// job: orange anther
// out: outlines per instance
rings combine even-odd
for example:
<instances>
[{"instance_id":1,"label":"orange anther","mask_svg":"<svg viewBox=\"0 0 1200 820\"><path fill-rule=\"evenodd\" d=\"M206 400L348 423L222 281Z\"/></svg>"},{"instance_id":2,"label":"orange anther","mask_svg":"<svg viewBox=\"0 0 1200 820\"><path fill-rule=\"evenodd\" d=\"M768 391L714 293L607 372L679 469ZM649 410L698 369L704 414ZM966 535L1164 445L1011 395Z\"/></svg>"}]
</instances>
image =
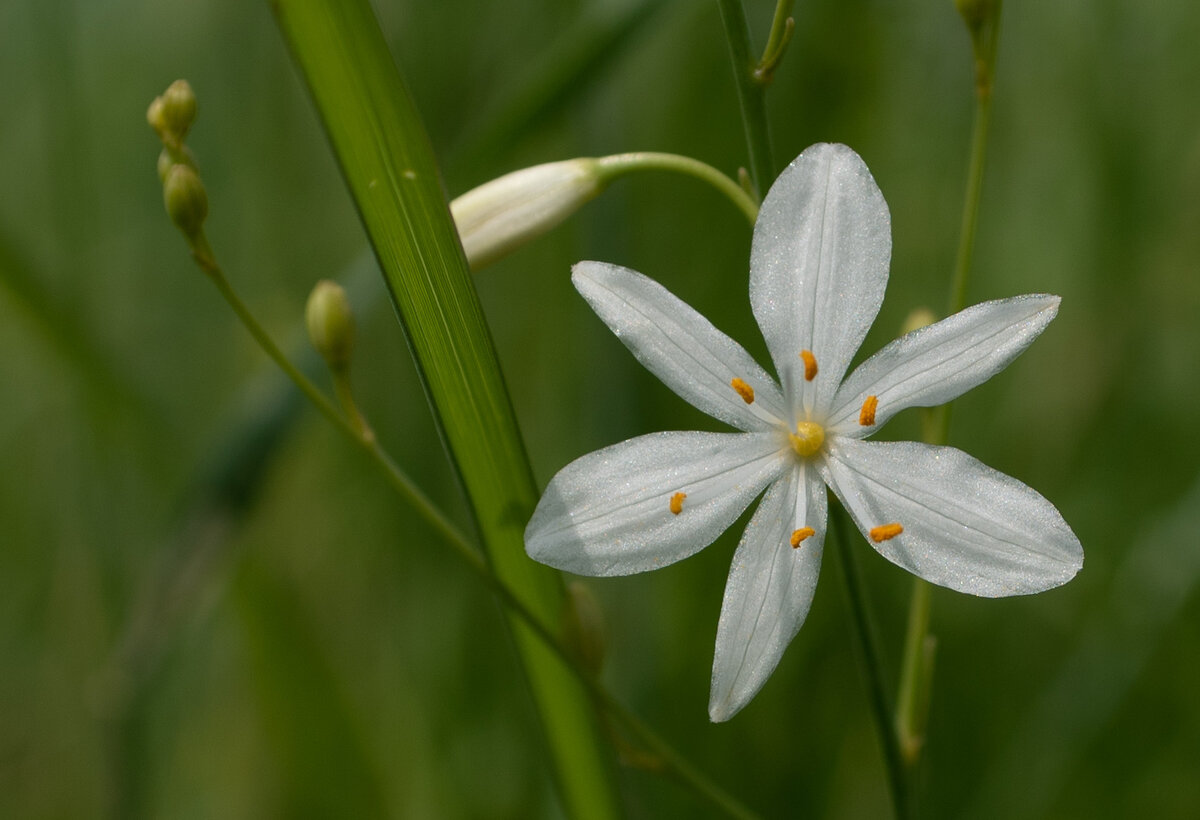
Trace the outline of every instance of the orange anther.
<instances>
[{"instance_id":1,"label":"orange anther","mask_svg":"<svg viewBox=\"0 0 1200 820\"><path fill-rule=\"evenodd\" d=\"M878 398L874 395L869 395L865 400L860 411L859 422L860 426L871 426L875 424L876 411L878 404Z\"/></svg>"},{"instance_id":2,"label":"orange anther","mask_svg":"<svg viewBox=\"0 0 1200 820\"><path fill-rule=\"evenodd\" d=\"M897 523L889 523L872 528L869 532L869 535L872 540L877 543L888 540L895 537L903 532L903 528L901 524Z\"/></svg>"},{"instance_id":3,"label":"orange anther","mask_svg":"<svg viewBox=\"0 0 1200 820\"><path fill-rule=\"evenodd\" d=\"M687 496L684 492L677 492L671 496L669 503L669 508L672 513L676 515L681 514L683 502Z\"/></svg>"},{"instance_id":4,"label":"orange anther","mask_svg":"<svg viewBox=\"0 0 1200 820\"><path fill-rule=\"evenodd\" d=\"M813 353L808 350L802 350L799 357L803 360L805 368L805 379L810 382L815 378L818 372L818 367L816 359Z\"/></svg>"},{"instance_id":5,"label":"orange anther","mask_svg":"<svg viewBox=\"0 0 1200 820\"><path fill-rule=\"evenodd\" d=\"M734 377L731 382L731 386L741 397L748 405L754 402L754 389L742 379Z\"/></svg>"},{"instance_id":6,"label":"orange anther","mask_svg":"<svg viewBox=\"0 0 1200 820\"><path fill-rule=\"evenodd\" d=\"M803 541L811 536L815 535L815 530L810 527L803 527L793 531L790 538L790 543L793 548L798 548Z\"/></svg>"}]
</instances>

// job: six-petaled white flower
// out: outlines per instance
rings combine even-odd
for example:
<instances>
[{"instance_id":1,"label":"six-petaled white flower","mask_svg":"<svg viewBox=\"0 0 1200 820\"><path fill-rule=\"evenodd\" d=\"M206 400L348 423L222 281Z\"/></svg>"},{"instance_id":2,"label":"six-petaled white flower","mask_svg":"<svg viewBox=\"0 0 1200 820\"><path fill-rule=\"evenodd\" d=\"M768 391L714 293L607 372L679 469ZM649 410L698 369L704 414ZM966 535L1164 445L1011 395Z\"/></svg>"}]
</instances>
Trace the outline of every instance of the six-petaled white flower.
<instances>
[{"instance_id":1,"label":"six-petaled white flower","mask_svg":"<svg viewBox=\"0 0 1200 820\"><path fill-rule=\"evenodd\" d=\"M647 368L690 404L744 432L662 432L632 439L579 458L552 478L525 532L527 552L538 561L580 575L615 576L655 569L689 556L715 540L765 488L733 558L718 625L709 711L713 721L726 720L747 704L769 677L809 611L821 560L827 517L826 485L833 490L874 548L892 562L933 583L976 595L994 597L1038 592L1066 583L1082 566L1082 546L1056 508L1037 492L956 449L911 442L864 442L893 415L908 407L941 405L991 377L1022 352L1056 315L1059 297L1029 295L983 303L897 339L842 378L882 304L892 243L888 207L863 161L846 146L823 144L806 149L779 177L764 200L753 234L749 297L782 387L743 348L658 284L632 270L593 261L576 264L572 281L600 317Z\"/></svg>"}]
</instances>

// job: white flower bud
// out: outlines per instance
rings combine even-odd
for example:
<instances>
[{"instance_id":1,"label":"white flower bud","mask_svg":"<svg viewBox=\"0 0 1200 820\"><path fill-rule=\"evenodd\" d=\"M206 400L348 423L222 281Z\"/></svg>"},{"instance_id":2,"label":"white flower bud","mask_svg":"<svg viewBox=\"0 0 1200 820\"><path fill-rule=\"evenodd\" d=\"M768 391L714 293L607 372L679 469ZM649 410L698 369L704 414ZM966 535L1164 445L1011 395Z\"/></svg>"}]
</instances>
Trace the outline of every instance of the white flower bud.
<instances>
[{"instance_id":1,"label":"white flower bud","mask_svg":"<svg viewBox=\"0 0 1200 820\"><path fill-rule=\"evenodd\" d=\"M526 242L550 230L575 212L585 203L600 193L606 183L595 160L582 158L539 165L513 172L484 184L455 199L450 206L470 267L477 270L495 261Z\"/></svg>"}]
</instances>

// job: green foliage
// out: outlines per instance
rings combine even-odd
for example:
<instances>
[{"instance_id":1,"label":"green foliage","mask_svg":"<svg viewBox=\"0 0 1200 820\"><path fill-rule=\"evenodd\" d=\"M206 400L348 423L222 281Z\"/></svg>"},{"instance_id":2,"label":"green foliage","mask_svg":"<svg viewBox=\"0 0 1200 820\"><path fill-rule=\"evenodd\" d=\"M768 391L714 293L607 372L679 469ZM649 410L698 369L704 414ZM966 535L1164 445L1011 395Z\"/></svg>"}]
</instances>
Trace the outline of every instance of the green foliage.
<instances>
[{"instance_id":1,"label":"green foliage","mask_svg":"<svg viewBox=\"0 0 1200 820\"><path fill-rule=\"evenodd\" d=\"M0 86L0 190L0 646L0 816L200 816L279 817L304 804L407 817L558 817L535 707L496 604L337 433L278 389L263 358L195 267L164 214L145 104L170 81L186 74L201 101L189 138L212 203L205 227L231 279L275 336L304 352L303 309L313 282L361 266L367 238L308 95L269 11L262 4L15 2L0 11L0 72L27 80ZM1191 424L1200 351L1198 107L1200 9L1188 2L1140 4L1005 4L994 89L993 129L967 303L1039 289L1063 295L1063 310L1044 338L1008 371L956 405L950 441L1051 497L1080 535L1088 558L1077 581L1037 598L988 602L934 590L938 660L922 776L926 814L950 817L1186 817L1200 813L1193 752L1200 743L1200 610L1193 533L1200 440ZM578 156L654 149L695 156L731 175L749 160L717 4L527 2L495 4L376 2L386 40L410 84L451 197L517 167ZM694 181L658 175L620 180L557 230L478 275L480 299L539 484L575 456L649 430L717 428L647 376L569 287L568 265L585 257L629 265L659 279L766 361L745 297L749 236L744 218ZM693 559L654 575L588 583L607 621L605 681L716 780L764 814L848 818L886 813L883 769L853 652L837 563L829 561L805 628L756 702L729 725L709 725L705 710L712 644L733 535ZM895 249L885 310L864 354L887 342L915 307L942 308L957 244L975 82L971 41L953 4L855 2L796 3L794 35L766 93L776 165L818 139L848 142L867 159L892 209ZM385 446L465 526L470 519L376 271L350 293L360 323L355 365L358 400ZM910 578L853 541L895 680ZM692 816L701 812L691 794L643 768L623 768L620 784L632 817ZM753 60L763 52L774 4L746 3ZM180 581L163 601L145 604L156 573ZM229 440L246 416L270 418L258 435ZM918 436L916 413L888 429L897 438ZM138 667L122 665L128 645L143 646ZM109 673L133 668L135 685L131 691Z\"/></svg>"}]
</instances>

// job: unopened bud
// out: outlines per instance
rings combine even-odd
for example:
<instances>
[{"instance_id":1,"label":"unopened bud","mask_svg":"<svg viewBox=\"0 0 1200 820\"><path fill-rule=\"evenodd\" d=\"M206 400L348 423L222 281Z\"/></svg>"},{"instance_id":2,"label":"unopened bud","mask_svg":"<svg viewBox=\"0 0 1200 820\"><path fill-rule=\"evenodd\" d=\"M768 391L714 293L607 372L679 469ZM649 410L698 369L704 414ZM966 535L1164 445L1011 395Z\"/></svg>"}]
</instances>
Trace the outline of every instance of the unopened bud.
<instances>
[{"instance_id":1,"label":"unopened bud","mask_svg":"<svg viewBox=\"0 0 1200 820\"><path fill-rule=\"evenodd\" d=\"M196 116L197 104L195 95L190 85L186 80L180 79L172 83L166 90L162 96L163 103L162 118L168 129L182 142L194 121Z\"/></svg>"},{"instance_id":2,"label":"unopened bud","mask_svg":"<svg viewBox=\"0 0 1200 820\"><path fill-rule=\"evenodd\" d=\"M556 226L601 192L606 184L595 160L582 158L539 165L513 172L484 184L455 199L450 206L470 267L477 270L493 262L525 243Z\"/></svg>"},{"instance_id":3,"label":"unopened bud","mask_svg":"<svg viewBox=\"0 0 1200 820\"><path fill-rule=\"evenodd\" d=\"M563 621L563 639L566 646L576 658L584 669L594 675L598 674L602 667L606 651L606 629L600 605L589 588L578 580L567 584L566 610Z\"/></svg>"},{"instance_id":4,"label":"unopened bud","mask_svg":"<svg viewBox=\"0 0 1200 820\"><path fill-rule=\"evenodd\" d=\"M198 172L198 168L192 153L186 146L182 146L180 150L164 147L160 153L157 165L157 169L160 180L164 184L171 167L177 164L184 164Z\"/></svg>"},{"instance_id":5,"label":"unopened bud","mask_svg":"<svg viewBox=\"0 0 1200 820\"><path fill-rule=\"evenodd\" d=\"M177 163L170 166L163 184L164 198L166 209L172 221L188 238L195 238L199 233L208 214L208 201L205 188L194 168L186 164Z\"/></svg>"},{"instance_id":6,"label":"unopened bud","mask_svg":"<svg viewBox=\"0 0 1200 820\"><path fill-rule=\"evenodd\" d=\"M160 96L154 98L148 107L146 114L147 122L160 136L164 133L165 123L163 112L164 106L163 98Z\"/></svg>"},{"instance_id":7,"label":"unopened bud","mask_svg":"<svg viewBox=\"0 0 1200 820\"><path fill-rule=\"evenodd\" d=\"M194 120L196 113L196 97L187 81L180 79L171 84L162 95L154 99L147 110L147 120L166 145L181 146Z\"/></svg>"},{"instance_id":8,"label":"unopened bud","mask_svg":"<svg viewBox=\"0 0 1200 820\"><path fill-rule=\"evenodd\" d=\"M343 371L348 367L354 343L355 327L353 315L344 289L338 283L328 280L320 280L311 292L306 307L306 324L311 342L333 371Z\"/></svg>"},{"instance_id":9,"label":"unopened bud","mask_svg":"<svg viewBox=\"0 0 1200 820\"><path fill-rule=\"evenodd\" d=\"M909 333L913 331L932 324L938 321L936 314L927 307L921 307L915 309L909 313L901 327L901 335Z\"/></svg>"}]
</instances>

